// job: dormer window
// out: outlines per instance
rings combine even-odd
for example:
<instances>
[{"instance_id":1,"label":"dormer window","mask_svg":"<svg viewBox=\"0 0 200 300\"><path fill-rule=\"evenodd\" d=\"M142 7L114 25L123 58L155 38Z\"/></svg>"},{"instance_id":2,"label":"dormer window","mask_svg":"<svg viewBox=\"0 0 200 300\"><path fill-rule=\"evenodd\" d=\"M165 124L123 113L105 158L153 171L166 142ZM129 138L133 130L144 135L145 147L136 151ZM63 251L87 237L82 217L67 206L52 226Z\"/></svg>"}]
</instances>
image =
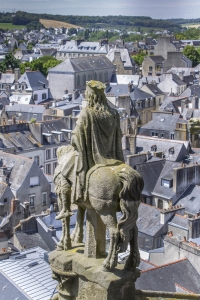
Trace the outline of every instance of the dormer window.
<instances>
[{"instance_id":1,"label":"dormer window","mask_svg":"<svg viewBox=\"0 0 200 300\"><path fill-rule=\"evenodd\" d=\"M170 147L172 148L169 148L168 152L169 150L169 154L173 155L175 152L174 147Z\"/></svg>"},{"instance_id":2,"label":"dormer window","mask_svg":"<svg viewBox=\"0 0 200 300\"><path fill-rule=\"evenodd\" d=\"M174 180L170 179L161 178L161 186L164 186L170 188L173 186L173 181Z\"/></svg>"},{"instance_id":3,"label":"dormer window","mask_svg":"<svg viewBox=\"0 0 200 300\"><path fill-rule=\"evenodd\" d=\"M157 150L157 146L156 145L152 145L151 147L151 151L156 152Z\"/></svg>"}]
</instances>

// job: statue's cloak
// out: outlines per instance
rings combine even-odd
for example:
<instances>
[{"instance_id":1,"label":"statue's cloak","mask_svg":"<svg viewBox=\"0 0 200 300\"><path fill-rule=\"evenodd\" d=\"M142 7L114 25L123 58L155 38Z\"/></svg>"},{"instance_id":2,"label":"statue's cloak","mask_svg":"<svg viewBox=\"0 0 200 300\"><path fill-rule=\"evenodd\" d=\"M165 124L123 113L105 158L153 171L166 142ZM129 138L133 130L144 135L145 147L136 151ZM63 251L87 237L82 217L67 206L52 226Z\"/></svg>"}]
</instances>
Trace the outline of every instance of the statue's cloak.
<instances>
[{"instance_id":1,"label":"statue's cloak","mask_svg":"<svg viewBox=\"0 0 200 300\"><path fill-rule=\"evenodd\" d=\"M72 134L72 145L75 150L74 156L72 155L65 157L65 163L62 164L62 174L67 178L69 175L69 169L72 175L72 161L74 161L72 189L72 203L78 201L84 200L84 194L87 189L86 178L87 172L96 165L114 165L124 161L122 149L122 133L120 127L120 119L117 110L111 109L106 113L98 113L94 108L86 107L81 112L77 121L76 126Z\"/></svg>"}]
</instances>

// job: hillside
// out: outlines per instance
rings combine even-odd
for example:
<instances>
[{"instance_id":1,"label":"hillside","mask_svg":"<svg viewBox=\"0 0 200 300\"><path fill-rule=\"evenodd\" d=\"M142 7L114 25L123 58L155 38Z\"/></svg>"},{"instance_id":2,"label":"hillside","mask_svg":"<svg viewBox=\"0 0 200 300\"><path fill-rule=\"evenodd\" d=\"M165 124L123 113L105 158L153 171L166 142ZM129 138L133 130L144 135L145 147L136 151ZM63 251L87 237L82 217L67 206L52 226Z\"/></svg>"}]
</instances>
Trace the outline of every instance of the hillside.
<instances>
[{"instance_id":1,"label":"hillside","mask_svg":"<svg viewBox=\"0 0 200 300\"><path fill-rule=\"evenodd\" d=\"M79 28L80 26L75 25L68 23L60 21L53 20L43 19L38 20L45 26L43 27L50 28L48 27L57 28L63 28L61 27L68 28Z\"/></svg>"}]
</instances>

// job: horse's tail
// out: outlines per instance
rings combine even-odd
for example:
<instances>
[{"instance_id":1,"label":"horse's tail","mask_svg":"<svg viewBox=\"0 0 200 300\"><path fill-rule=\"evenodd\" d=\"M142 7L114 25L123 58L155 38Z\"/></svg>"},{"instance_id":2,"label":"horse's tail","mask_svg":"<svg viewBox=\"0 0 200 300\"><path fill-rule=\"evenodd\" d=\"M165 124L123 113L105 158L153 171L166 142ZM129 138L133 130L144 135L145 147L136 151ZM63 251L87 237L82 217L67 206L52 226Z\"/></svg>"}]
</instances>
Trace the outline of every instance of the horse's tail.
<instances>
[{"instance_id":1,"label":"horse's tail","mask_svg":"<svg viewBox=\"0 0 200 300\"><path fill-rule=\"evenodd\" d=\"M125 167L118 174L121 180L123 186L121 191L119 195L120 201L120 208L122 212L122 216L118 222L118 226L120 234L120 240L118 246L118 250L123 252L126 251L128 244L132 238L133 234L133 228L135 227L138 216L138 208L140 203L141 197L141 193L144 186L144 182L143 179L139 173L131 168Z\"/></svg>"}]
</instances>

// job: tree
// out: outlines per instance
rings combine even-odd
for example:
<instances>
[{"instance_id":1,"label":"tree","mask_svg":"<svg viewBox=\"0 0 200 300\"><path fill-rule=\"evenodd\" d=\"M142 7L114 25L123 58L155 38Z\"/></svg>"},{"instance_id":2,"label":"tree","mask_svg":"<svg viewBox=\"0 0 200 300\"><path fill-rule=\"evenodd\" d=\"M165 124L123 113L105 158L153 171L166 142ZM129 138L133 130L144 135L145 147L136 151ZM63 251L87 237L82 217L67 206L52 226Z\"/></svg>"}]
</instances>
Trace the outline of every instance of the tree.
<instances>
[{"instance_id":1,"label":"tree","mask_svg":"<svg viewBox=\"0 0 200 300\"><path fill-rule=\"evenodd\" d=\"M135 63L139 64L137 65L142 65L142 63L144 59L147 55L148 54L144 53L141 49L138 54L132 56L133 60L134 58Z\"/></svg>"},{"instance_id":2,"label":"tree","mask_svg":"<svg viewBox=\"0 0 200 300\"><path fill-rule=\"evenodd\" d=\"M20 65L21 74L23 74L25 72L25 68L28 67L33 71L39 70L44 76L47 76L48 72L48 70L54 67L60 63L62 61L60 61L55 58L51 56L43 56L36 60L34 60L31 62L27 62Z\"/></svg>"},{"instance_id":3,"label":"tree","mask_svg":"<svg viewBox=\"0 0 200 300\"><path fill-rule=\"evenodd\" d=\"M77 29L75 28L69 28L67 34L70 36L74 34L77 34Z\"/></svg>"},{"instance_id":4,"label":"tree","mask_svg":"<svg viewBox=\"0 0 200 300\"><path fill-rule=\"evenodd\" d=\"M12 69L14 71L15 68L19 68L20 66L20 61L15 58L12 52L8 52L10 53L6 54L4 59L0 64L0 71L2 72L6 72L7 69Z\"/></svg>"},{"instance_id":5,"label":"tree","mask_svg":"<svg viewBox=\"0 0 200 300\"><path fill-rule=\"evenodd\" d=\"M183 50L183 54L192 61L193 66L196 66L200 60L200 54L194 46L187 45Z\"/></svg>"}]
</instances>

